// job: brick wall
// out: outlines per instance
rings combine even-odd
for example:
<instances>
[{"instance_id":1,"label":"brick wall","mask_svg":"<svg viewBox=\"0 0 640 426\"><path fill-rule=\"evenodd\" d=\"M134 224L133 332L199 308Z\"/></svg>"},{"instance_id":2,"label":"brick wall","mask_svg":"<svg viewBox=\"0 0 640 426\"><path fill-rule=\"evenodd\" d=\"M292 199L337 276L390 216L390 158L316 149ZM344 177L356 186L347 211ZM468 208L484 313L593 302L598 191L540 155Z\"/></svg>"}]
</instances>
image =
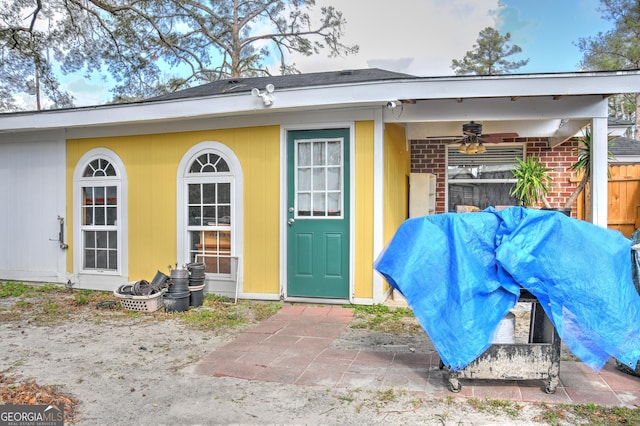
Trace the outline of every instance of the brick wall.
<instances>
[{"instance_id":1,"label":"brick wall","mask_svg":"<svg viewBox=\"0 0 640 426\"><path fill-rule=\"evenodd\" d=\"M550 204L554 207L562 207L577 185L575 181L575 173L569 168L576 160L575 149L578 145L578 141L569 141L552 149L548 147L547 139L533 138L518 138L510 141L517 142L526 142L526 155L532 155L539 156L542 162L552 169L551 175L553 180L552 189L548 197ZM452 141L444 140L411 140L411 173L431 173L437 176L436 203L436 213L442 213L446 211L445 200L446 147ZM572 217L576 217L577 209L575 203L572 207Z\"/></svg>"}]
</instances>

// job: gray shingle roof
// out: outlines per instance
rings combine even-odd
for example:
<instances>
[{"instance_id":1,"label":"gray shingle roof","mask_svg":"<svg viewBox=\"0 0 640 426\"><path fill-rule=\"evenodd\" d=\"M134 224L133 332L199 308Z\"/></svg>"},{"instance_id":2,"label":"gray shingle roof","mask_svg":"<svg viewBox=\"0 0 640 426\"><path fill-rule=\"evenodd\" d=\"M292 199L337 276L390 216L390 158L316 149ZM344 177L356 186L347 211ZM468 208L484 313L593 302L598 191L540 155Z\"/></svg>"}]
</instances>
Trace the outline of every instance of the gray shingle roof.
<instances>
[{"instance_id":1,"label":"gray shingle roof","mask_svg":"<svg viewBox=\"0 0 640 426\"><path fill-rule=\"evenodd\" d=\"M640 155L640 142L630 138L624 137L619 137L609 142L609 149L611 153L615 156L634 155Z\"/></svg>"},{"instance_id":2,"label":"gray shingle roof","mask_svg":"<svg viewBox=\"0 0 640 426\"><path fill-rule=\"evenodd\" d=\"M266 85L270 83L274 85L276 90L281 89L354 83L373 81L377 81L420 78L412 75L394 72L376 68L362 69L300 74L284 75L261 77L241 77L216 81L176 92L147 99L143 102L203 97L234 93L250 92L253 87L263 90Z\"/></svg>"}]
</instances>

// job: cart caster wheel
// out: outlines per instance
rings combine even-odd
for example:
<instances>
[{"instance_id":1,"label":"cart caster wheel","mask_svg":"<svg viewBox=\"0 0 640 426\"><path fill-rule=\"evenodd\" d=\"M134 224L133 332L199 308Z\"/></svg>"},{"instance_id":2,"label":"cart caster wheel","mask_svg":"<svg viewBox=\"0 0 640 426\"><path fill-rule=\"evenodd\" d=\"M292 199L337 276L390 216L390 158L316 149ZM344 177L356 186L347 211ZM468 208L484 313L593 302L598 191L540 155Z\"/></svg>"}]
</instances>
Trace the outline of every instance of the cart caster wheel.
<instances>
[{"instance_id":1,"label":"cart caster wheel","mask_svg":"<svg viewBox=\"0 0 640 426\"><path fill-rule=\"evenodd\" d=\"M449 382L448 384L448 388L451 392L455 393L459 393L460 392L462 387L460 383L458 381L456 384Z\"/></svg>"},{"instance_id":2,"label":"cart caster wheel","mask_svg":"<svg viewBox=\"0 0 640 426\"><path fill-rule=\"evenodd\" d=\"M545 393L550 394L555 394L556 390L556 386L551 384L547 384L544 389Z\"/></svg>"}]
</instances>

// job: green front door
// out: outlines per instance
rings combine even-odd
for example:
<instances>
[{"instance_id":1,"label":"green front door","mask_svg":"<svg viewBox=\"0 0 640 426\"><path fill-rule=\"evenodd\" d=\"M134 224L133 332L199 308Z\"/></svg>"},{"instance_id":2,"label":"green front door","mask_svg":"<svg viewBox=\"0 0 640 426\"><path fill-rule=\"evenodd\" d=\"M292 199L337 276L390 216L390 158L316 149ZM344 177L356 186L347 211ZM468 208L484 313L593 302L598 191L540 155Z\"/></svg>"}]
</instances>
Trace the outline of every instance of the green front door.
<instances>
[{"instance_id":1,"label":"green front door","mask_svg":"<svg viewBox=\"0 0 640 426\"><path fill-rule=\"evenodd\" d=\"M287 296L349 299L349 291L349 129L329 129L328 130L294 131L288 133L287 250Z\"/></svg>"}]
</instances>

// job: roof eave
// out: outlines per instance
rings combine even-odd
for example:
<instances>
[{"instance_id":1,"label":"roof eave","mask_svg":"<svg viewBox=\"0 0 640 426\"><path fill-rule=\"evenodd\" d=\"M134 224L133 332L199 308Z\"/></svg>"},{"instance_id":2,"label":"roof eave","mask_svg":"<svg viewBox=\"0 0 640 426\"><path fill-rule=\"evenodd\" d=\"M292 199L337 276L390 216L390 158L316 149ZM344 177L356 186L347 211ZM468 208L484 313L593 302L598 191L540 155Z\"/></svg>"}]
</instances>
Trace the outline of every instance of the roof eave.
<instances>
[{"instance_id":1,"label":"roof eave","mask_svg":"<svg viewBox=\"0 0 640 426\"><path fill-rule=\"evenodd\" d=\"M120 104L70 109L8 114L0 115L0 133L80 127L102 126L212 117L239 116L293 109L311 110L344 107L383 106L387 101L399 99L418 99L422 100L512 97L549 96L561 97L565 96L596 95L608 96L612 94L640 92L640 70L588 73L534 74L495 76L429 77L364 82L284 89L275 88L272 106L265 106L260 98L247 93L241 93L129 104Z\"/></svg>"}]
</instances>

